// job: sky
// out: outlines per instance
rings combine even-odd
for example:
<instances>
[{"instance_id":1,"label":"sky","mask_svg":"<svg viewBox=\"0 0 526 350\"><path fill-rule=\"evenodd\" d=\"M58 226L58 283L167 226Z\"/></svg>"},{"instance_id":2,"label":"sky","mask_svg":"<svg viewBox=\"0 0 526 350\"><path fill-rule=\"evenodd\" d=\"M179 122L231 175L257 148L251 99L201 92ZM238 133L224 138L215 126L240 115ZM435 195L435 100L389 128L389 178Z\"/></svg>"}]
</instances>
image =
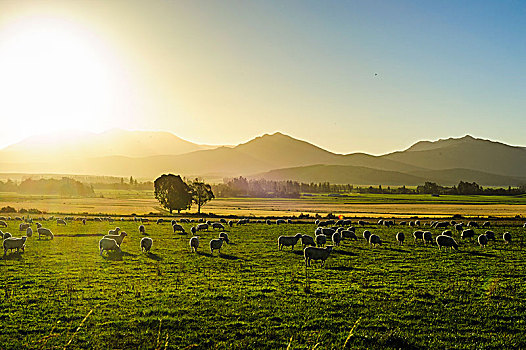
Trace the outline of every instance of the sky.
<instances>
[{"instance_id":1,"label":"sky","mask_svg":"<svg viewBox=\"0 0 526 350\"><path fill-rule=\"evenodd\" d=\"M279 131L338 153L362 152L380 154L403 149L418 141L469 135L525 146L526 107L526 3L522 1L201 1L22 1L0 0L0 148L38 134L76 129L99 132L114 128L133 130L164 130L190 141L203 144L238 144L263 134Z\"/></svg>"}]
</instances>

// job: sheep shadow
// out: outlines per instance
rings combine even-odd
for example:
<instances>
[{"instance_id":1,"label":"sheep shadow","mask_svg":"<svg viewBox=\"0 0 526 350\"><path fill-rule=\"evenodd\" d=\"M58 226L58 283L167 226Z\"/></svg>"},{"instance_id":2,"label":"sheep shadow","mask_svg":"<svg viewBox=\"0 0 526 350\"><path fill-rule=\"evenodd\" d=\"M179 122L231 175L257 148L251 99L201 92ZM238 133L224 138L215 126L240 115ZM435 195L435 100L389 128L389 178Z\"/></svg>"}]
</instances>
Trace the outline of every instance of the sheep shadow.
<instances>
[{"instance_id":1,"label":"sheep shadow","mask_svg":"<svg viewBox=\"0 0 526 350\"><path fill-rule=\"evenodd\" d=\"M215 257L215 256L209 253L204 252L200 251L195 252L197 253L197 255L209 257Z\"/></svg>"},{"instance_id":2,"label":"sheep shadow","mask_svg":"<svg viewBox=\"0 0 526 350\"><path fill-rule=\"evenodd\" d=\"M227 260L236 260L240 259L239 257L227 254L220 254L219 257Z\"/></svg>"},{"instance_id":3,"label":"sheep shadow","mask_svg":"<svg viewBox=\"0 0 526 350\"><path fill-rule=\"evenodd\" d=\"M14 260L19 261L23 260L23 256L21 252L14 252L7 255L3 255L2 260Z\"/></svg>"},{"instance_id":4,"label":"sheep shadow","mask_svg":"<svg viewBox=\"0 0 526 350\"><path fill-rule=\"evenodd\" d=\"M137 257L137 254L133 254L123 251L121 253L122 256L126 256Z\"/></svg>"},{"instance_id":5,"label":"sheep shadow","mask_svg":"<svg viewBox=\"0 0 526 350\"><path fill-rule=\"evenodd\" d=\"M397 248L386 248L386 250L394 251L395 252L406 253L410 253L410 251L409 250L405 250Z\"/></svg>"},{"instance_id":6,"label":"sheep shadow","mask_svg":"<svg viewBox=\"0 0 526 350\"><path fill-rule=\"evenodd\" d=\"M498 257L494 254L486 253L482 252L474 251L464 251L463 253L474 256L489 257Z\"/></svg>"},{"instance_id":7,"label":"sheep shadow","mask_svg":"<svg viewBox=\"0 0 526 350\"><path fill-rule=\"evenodd\" d=\"M102 258L106 260L113 261L123 261L123 258L121 253L115 252L108 252L108 254L106 256L102 255Z\"/></svg>"},{"instance_id":8,"label":"sheep shadow","mask_svg":"<svg viewBox=\"0 0 526 350\"><path fill-rule=\"evenodd\" d=\"M294 251L290 251L290 253L297 255L303 256L304 253L302 249L301 251L296 250L292 250Z\"/></svg>"},{"instance_id":9,"label":"sheep shadow","mask_svg":"<svg viewBox=\"0 0 526 350\"><path fill-rule=\"evenodd\" d=\"M356 270L356 269L350 266L330 266L326 269L337 271L349 271Z\"/></svg>"},{"instance_id":10,"label":"sheep shadow","mask_svg":"<svg viewBox=\"0 0 526 350\"><path fill-rule=\"evenodd\" d=\"M161 261L164 259L156 254L149 252L148 252L146 256L151 259L157 261Z\"/></svg>"},{"instance_id":11,"label":"sheep shadow","mask_svg":"<svg viewBox=\"0 0 526 350\"><path fill-rule=\"evenodd\" d=\"M349 256L357 256L357 254L355 253L343 250L338 250L340 249L336 250L336 249L331 252L334 254Z\"/></svg>"}]
</instances>

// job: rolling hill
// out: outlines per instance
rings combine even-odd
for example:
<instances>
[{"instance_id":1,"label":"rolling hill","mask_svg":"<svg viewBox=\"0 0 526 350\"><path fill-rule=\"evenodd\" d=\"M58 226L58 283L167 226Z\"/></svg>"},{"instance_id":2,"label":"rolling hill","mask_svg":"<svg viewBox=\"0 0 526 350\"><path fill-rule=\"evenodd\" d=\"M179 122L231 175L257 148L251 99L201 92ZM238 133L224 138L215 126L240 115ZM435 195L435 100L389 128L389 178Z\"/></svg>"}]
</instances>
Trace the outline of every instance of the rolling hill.
<instances>
[{"instance_id":1,"label":"rolling hill","mask_svg":"<svg viewBox=\"0 0 526 350\"><path fill-rule=\"evenodd\" d=\"M526 149L488 140L474 138L470 136L434 141L420 141L405 150L377 156L362 153L336 154L302 140L280 133L266 134L236 146L213 147L194 144L167 132L152 132L113 130L100 134L84 134L50 135L40 138L32 138L0 150L0 172L46 173L121 176L132 176L144 179L153 179L163 173L176 173L191 178L196 176L217 182L226 177L242 176L310 182L324 181L368 185L415 185L430 181L446 185L456 184L460 181L474 181L485 186L515 186L526 182Z\"/></svg>"}]
</instances>

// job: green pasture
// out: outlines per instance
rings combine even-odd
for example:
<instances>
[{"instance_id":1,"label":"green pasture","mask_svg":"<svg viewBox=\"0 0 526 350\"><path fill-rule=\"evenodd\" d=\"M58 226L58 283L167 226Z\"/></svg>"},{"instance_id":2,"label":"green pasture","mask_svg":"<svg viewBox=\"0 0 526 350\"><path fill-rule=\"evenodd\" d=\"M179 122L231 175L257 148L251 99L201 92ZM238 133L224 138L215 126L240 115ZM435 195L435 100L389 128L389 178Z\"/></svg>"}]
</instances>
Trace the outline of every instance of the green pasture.
<instances>
[{"instance_id":1,"label":"green pasture","mask_svg":"<svg viewBox=\"0 0 526 350\"><path fill-rule=\"evenodd\" d=\"M188 243L190 235L173 234L169 223L158 225L153 222L145 224L147 235L155 240L151 254L141 253L139 244L141 237L136 222L72 222L64 227L50 221L42 223L56 234L53 240L39 240L37 235L27 239L25 254L8 253L0 262L0 316L1 322L0 349L86 348L92 349L340 349L345 347L356 349L487 349L526 348L526 304L524 231L522 227L494 227L498 240L483 249L470 242L460 242L460 252L439 251L435 245L415 245L410 237L402 248L393 239L397 231L404 231L408 237L413 229L403 226L388 228L373 225L366 228L379 235L386 243L374 249L363 240L346 242L332 253L324 268L317 264L305 269L301 247L277 251L277 237L300 232L313 235L314 224L296 224L278 225L252 224L227 228L232 244L223 246L222 254L209 255L208 241L218 235L217 231L200 232L200 254L191 253ZM104 233L117 226L129 233L122 245L123 253L99 256L98 242ZM514 243L506 246L500 239L504 229L513 233ZM19 236L18 221L11 220L4 230ZM359 234L365 229L356 227ZM188 231L191 224L183 224Z\"/></svg>"}]
</instances>

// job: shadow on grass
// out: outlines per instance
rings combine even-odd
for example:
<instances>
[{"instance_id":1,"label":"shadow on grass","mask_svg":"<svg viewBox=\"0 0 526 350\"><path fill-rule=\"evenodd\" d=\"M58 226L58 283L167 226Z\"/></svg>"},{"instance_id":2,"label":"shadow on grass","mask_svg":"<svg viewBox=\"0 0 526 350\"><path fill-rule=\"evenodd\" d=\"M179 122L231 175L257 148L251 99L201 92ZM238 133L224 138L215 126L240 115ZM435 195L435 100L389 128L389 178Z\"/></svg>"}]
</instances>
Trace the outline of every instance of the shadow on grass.
<instances>
[{"instance_id":1,"label":"shadow on grass","mask_svg":"<svg viewBox=\"0 0 526 350\"><path fill-rule=\"evenodd\" d=\"M113 261L121 261L123 260L122 255L124 255L118 252L115 252L111 251L113 252L108 252L108 254L106 256L102 255L102 258L106 260Z\"/></svg>"},{"instance_id":2,"label":"shadow on grass","mask_svg":"<svg viewBox=\"0 0 526 350\"><path fill-rule=\"evenodd\" d=\"M351 266L330 266L326 269L337 271L347 271L358 270Z\"/></svg>"},{"instance_id":3,"label":"shadow on grass","mask_svg":"<svg viewBox=\"0 0 526 350\"><path fill-rule=\"evenodd\" d=\"M475 251L461 251L462 253L467 254L474 256L491 257L498 257L494 254L491 254L483 252Z\"/></svg>"},{"instance_id":4,"label":"shadow on grass","mask_svg":"<svg viewBox=\"0 0 526 350\"><path fill-rule=\"evenodd\" d=\"M2 260L15 260L19 261L23 260L23 256L21 252L12 252L14 253L10 253L7 255L3 255Z\"/></svg>"},{"instance_id":5,"label":"shadow on grass","mask_svg":"<svg viewBox=\"0 0 526 350\"><path fill-rule=\"evenodd\" d=\"M149 252L147 253L147 257L153 260L157 261L161 261L163 260L162 257L161 257L156 254Z\"/></svg>"},{"instance_id":6,"label":"shadow on grass","mask_svg":"<svg viewBox=\"0 0 526 350\"><path fill-rule=\"evenodd\" d=\"M348 256L357 256L357 254L352 252L341 250L337 249L339 250L334 249L336 250L333 250L331 254L336 254Z\"/></svg>"},{"instance_id":7,"label":"shadow on grass","mask_svg":"<svg viewBox=\"0 0 526 350\"><path fill-rule=\"evenodd\" d=\"M121 253L122 256L126 256L137 257L137 254L133 254L123 251Z\"/></svg>"},{"instance_id":8,"label":"shadow on grass","mask_svg":"<svg viewBox=\"0 0 526 350\"><path fill-rule=\"evenodd\" d=\"M203 256L210 257L214 257L214 255L212 255L212 254L200 251L198 251L197 254Z\"/></svg>"},{"instance_id":9,"label":"shadow on grass","mask_svg":"<svg viewBox=\"0 0 526 350\"><path fill-rule=\"evenodd\" d=\"M227 254L220 254L219 257L227 260L236 260L240 259L239 257Z\"/></svg>"},{"instance_id":10,"label":"shadow on grass","mask_svg":"<svg viewBox=\"0 0 526 350\"><path fill-rule=\"evenodd\" d=\"M410 251L409 250L405 250L397 248L386 248L386 250L394 251L395 252L406 253L410 253Z\"/></svg>"}]
</instances>

